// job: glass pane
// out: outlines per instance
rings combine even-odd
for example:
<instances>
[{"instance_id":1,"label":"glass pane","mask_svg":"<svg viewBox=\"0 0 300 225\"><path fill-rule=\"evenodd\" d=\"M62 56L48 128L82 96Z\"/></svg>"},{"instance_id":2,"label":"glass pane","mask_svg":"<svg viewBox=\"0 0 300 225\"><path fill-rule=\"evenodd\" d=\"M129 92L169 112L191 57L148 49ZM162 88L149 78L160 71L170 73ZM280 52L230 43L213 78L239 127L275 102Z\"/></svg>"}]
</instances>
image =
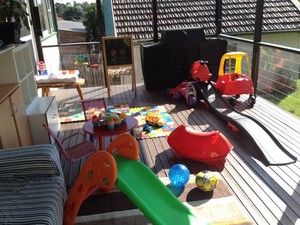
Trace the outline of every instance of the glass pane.
<instances>
[{"instance_id":1,"label":"glass pane","mask_svg":"<svg viewBox=\"0 0 300 225\"><path fill-rule=\"evenodd\" d=\"M40 23L43 34L43 37L54 32L53 15L50 1L48 0L38 0L37 3L38 9L39 11Z\"/></svg>"},{"instance_id":2,"label":"glass pane","mask_svg":"<svg viewBox=\"0 0 300 225\"><path fill-rule=\"evenodd\" d=\"M98 22L97 7L96 0L82 0L69 2L61 0L55 0L55 8L57 17L57 21L59 33L60 41L61 44L68 43L93 42L96 41L100 41L100 35Z\"/></svg>"}]
</instances>

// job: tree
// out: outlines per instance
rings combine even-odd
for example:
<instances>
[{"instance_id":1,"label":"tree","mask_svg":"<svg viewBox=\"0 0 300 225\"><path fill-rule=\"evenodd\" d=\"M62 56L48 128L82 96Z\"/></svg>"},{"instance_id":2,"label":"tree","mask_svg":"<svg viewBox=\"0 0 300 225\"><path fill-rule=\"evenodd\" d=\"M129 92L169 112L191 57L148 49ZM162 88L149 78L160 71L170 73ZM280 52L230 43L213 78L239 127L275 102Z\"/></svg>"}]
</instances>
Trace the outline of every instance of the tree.
<instances>
[{"instance_id":1,"label":"tree","mask_svg":"<svg viewBox=\"0 0 300 225\"><path fill-rule=\"evenodd\" d=\"M83 2L81 5L82 8L84 9L88 7L89 5L89 3L87 2Z\"/></svg>"},{"instance_id":2,"label":"tree","mask_svg":"<svg viewBox=\"0 0 300 225\"><path fill-rule=\"evenodd\" d=\"M68 5L62 15L62 16L64 20L75 21L80 21L81 19L84 15L84 11L81 9L77 7L69 6Z\"/></svg>"},{"instance_id":3,"label":"tree","mask_svg":"<svg viewBox=\"0 0 300 225\"><path fill-rule=\"evenodd\" d=\"M66 5L64 4L59 3L55 3L56 16L57 15L59 17L63 17L63 14L66 9Z\"/></svg>"},{"instance_id":4,"label":"tree","mask_svg":"<svg viewBox=\"0 0 300 225\"><path fill-rule=\"evenodd\" d=\"M87 32L87 41L99 41L100 39L100 34L99 29L97 12L97 8L95 3L93 3L84 9L85 13L85 17L83 21L83 25L84 25Z\"/></svg>"}]
</instances>

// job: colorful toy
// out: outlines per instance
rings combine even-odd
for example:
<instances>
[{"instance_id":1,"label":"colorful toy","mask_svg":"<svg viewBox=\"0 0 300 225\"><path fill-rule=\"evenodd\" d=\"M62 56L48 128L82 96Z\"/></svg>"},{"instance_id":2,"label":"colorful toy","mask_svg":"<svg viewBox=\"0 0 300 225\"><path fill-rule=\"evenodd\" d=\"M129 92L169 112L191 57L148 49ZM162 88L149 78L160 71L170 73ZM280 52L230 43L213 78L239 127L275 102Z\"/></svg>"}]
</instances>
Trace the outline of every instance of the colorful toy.
<instances>
[{"instance_id":1,"label":"colorful toy","mask_svg":"<svg viewBox=\"0 0 300 225\"><path fill-rule=\"evenodd\" d=\"M41 75L48 75L48 73L44 62L43 61L39 61L37 64L38 68L38 74Z\"/></svg>"},{"instance_id":2,"label":"colorful toy","mask_svg":"<svg viewBox=\"0 0 300 225\"><path fill-rule=\"evenodd\" d=\"M233 146L225 136L221 133L219 131L205 132L196 131L190 127L184 125L180 125L169 135L167 139L168 143L174 150L177 154L182 156L193 160L197 160L205 162L208 162L225 159L228 153L232 150Z\"/></svg>"},{"instance_id":3,"label":"colorful toy","mask_svg":"<svg viewBox=\"0 0 300 225\"><path fill-rule=\"evenodd\" d=\"M95 127L100 126L106 126L110 129L114 129L115 125L119 125L125 122L126 122L127 115L123 112L119 114L118 113L108 112L102 113L101 112L99 116L95 115L92 116L92 122Z\"/></svg>"},{"instance_id":4,"label":"colorful toy","mask_svg":"<svg viewBox=\"0 0 300 225\"><path fill-rule=\"evenodd\" d=\"M80 206L85 199L89 196L99 187L105 191L109 190L116 185L116 188L120 190L136 205L151 224L169 224L192 225L207 225L208 221L203 218L193 210L184 204L171 193L168 189L147 166L139 161L139 145L136 139L131 135L126 133L116 137L109 145L106 151L101 151L91 156L88 160L88 164L83 166L84 170L82 169L70 194L67 202L65 206L64 217L64 224L69 225L74 223ZM167 215L177 215L175 216L165 216Z\"/></svg>"},{"instance_id":5,"label":"colorful toy","mask_svg":"<svg viewBox=\"0 0 300 225\"><path fill-rule=\"evenodd\" d=\"M176 87L171 90L169 94L172 94L174 99L178 100L184 97L189 105L192 107L196 106L197 100L197 93L194 87L193 83L200 81L202 82L204 81L208 81L212 75L209 71L209 70L206 64L208 62L206 61L199 60L194 62L190 70L190 74L194 81L185 81L180 84Z\"/></svg>"},{"instance_id":6,"label":"colorful toy","mask_svg":"<svg viewBox=\"0 0 300 225\"><path fill-rule=\"evenodd\" d=\"M203 171L201 172L200 172L196 175L195 180L196 186L203 191L207 192L209 191L213 191L218 185L218 179L212 172L208 171Z\"/></svg>"},{"instance_id":7,"label":"colorful toy","mask_svg":"<svg viewBox=\"0 0 300 225\"><path fill-rule=\"evenodd\" d=\"M145 124L143 128L143 131L145 131L149 133L153 131L153 127L147 124Z\"/></svg>"},{"instance_id":8,"label":"colorful toy","mask_svg":"<svg viewBox=\"0 0 300 225\"><path fill-rule=\"evenodd\" d=\"M185 81L183 82L174 88L170 91L170 94L174 96L172 97L177 100L181 99L183 97L185 98L188 104L192 107L194 107L196 104L197 100L197 96L196 91L193 85L193 82Z\"/></svg>"},{"instance_id":9,"label":"colorful toy","mask_svg":"<svg viewBox=\"0 0 300 225\"><path fill-rule=\"evenodd\" d=\"M176 165L172 166L170 170L168 175L172 185L177 186L185 186L187 182L188 182L190 177L190 173L188 169L185 165L179 164L174 164Z\"/></svg>"},{"instance_id":10,"label":"colorful toy","mask_svg":"<svg viewBox=\"0 0 300 225\"><path fill-rule=\"evenodd\" d=\"M212 74L211 74L207 65L207 63L209 62L200 60L201 61L195 61L192 65L191 69L190 70L190 74L193 79L197 81L207 81L211 78Z\"/></svg>"},{"instance_id":11,"label":"colorful toy","mask_svg":"<svg viewBox=\"0 0 300 225\"><path fill-rule=\"evenodd\" d=\"M114 188L117 178L117 165L112 155L105 151L98 151L87 159L83 166L77 179L69 194L64 210L64 225L74 225L76 217L79 210L82 202L88 197L96 190L99 188L104 191L108 191Z\"/></svg>"},{"instance_id":12,"label":"colorful toy","mask_svg":"<svg viewBox=\"0 0 300 225\"><path fill-rule=\"evenodd\" d=\"M158 127L164 126L162 125L166 123L165 122L160 113L158 112L148 112L145 116L145 120L148 125L155 126L160 126Z\"/></svg>"},{"instance_id":13,"label":"colorful toy","mask_svg":"<svg viewBox=\"0 0 300 225\"><path fill-rule=\"evenodd\" d=\"M244 71L250 73L250 65L247 53L241 52L230 52L224 54L221 59L219 69L217 82L215 83L215 87L224 95L235 96L229 99L230 106L235 104L235 99L239 97L240 94L249 94L248 102L252 107L255 103L254 90L252 80L248 78ZM243 63L248 67L246 69L242 67ZM225 69L225 65L229 66Z\"/></svg>"}]
</instances>

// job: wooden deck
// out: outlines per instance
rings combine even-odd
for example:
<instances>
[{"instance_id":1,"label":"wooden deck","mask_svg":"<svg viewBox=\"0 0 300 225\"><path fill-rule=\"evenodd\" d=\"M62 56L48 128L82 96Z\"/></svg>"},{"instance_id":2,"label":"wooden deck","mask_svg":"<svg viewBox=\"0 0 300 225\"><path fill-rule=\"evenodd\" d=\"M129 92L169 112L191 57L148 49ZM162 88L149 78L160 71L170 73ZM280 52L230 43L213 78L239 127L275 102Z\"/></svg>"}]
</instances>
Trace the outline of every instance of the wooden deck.
<instances>
[{"instance_id":1,"label":"wooden deck","mask_svg":"<svg viewBox=\"0 0 300 225\"><path fill-rule=\"evenodd\" d=\"M200 103L194 108L190 108L184 100L175 100L166 92L147 92L143 84L137 85L137 95L136 99L129 85L116 86L112 86L111 99L107 99L107 93L105 87L84 88L83 91L86 98L105 97L108 104L112 105L117 104L128 103L132 107L162 105L166 108L176 124L176 125L185 124L192 126L195 130L208 131L218 130L224 134L234 146L234 148L227 157L225 162L218 162L208 165L203 163L182 158L176 158L173 151L168 144L166 138L157 138L153 139L139 140L140 152L140 160L148 166L159 177L167 177L169 170L174 163L181 163L187 165L191 172L195 174L204 169L214 171L218 171L248 213L254 224L262 225L267 224L283 224L287 225L296 224L300 224L300 162L283 166L272 166L266 167L260 160L260 156L248 138L239 133L234 132L216 117L204 105ZM255 118L265 125L291 153L300 159L300 120L267 101L258 97L254 108L250 109L245 108L242 95L239 104L243 112ZM75 89L65 89L49 93L56 96L59 108L66 104L80 104L80 99ZM83 122L76 123L62 124L59 136L62 137L82 128ZM104 141L106 145L110 142L108 139Z\"/></svg>"}]
</instances>

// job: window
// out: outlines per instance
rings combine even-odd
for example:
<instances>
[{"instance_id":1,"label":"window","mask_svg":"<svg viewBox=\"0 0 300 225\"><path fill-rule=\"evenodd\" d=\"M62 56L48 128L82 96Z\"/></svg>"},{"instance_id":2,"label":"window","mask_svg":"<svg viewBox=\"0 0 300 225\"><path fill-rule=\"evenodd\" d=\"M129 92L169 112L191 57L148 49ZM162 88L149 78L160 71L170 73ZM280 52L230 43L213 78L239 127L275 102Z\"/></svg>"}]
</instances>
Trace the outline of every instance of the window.
<instances>
[{"instance_id":1,"label":"window","mask_svg":"<svg viewBox=\"0 0 300 225\"><path fill-rule=\"evenodd\" d=\"M48 35L53 33L56 32L53 20L53 18L55 15L53 11L52 12L51 1L49 0L37 0L37 4L36 4L38 7L39 15L41 28L42 30L43 38L47 37Z\"/></svg>"}]
</instances>

